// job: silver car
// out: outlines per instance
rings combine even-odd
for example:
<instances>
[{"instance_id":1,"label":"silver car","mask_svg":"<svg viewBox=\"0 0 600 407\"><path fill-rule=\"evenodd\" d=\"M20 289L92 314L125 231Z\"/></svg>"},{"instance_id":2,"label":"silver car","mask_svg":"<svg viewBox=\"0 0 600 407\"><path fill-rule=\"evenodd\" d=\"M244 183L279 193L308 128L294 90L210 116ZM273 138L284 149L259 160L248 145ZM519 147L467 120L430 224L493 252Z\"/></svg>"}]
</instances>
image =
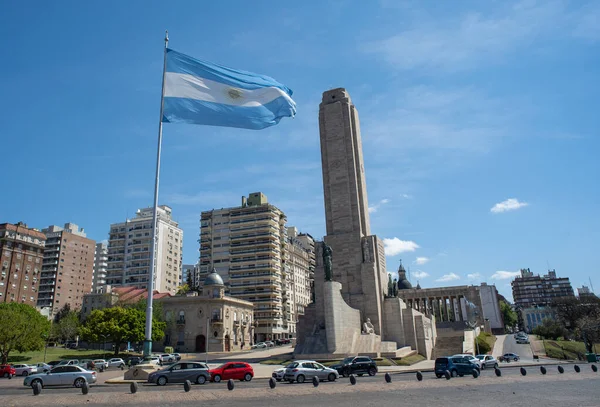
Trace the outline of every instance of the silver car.
<instances>
[{"instance_id":1,"label":"silver car","mask_svg":"<svg viewBox=\"0 0 600 407\"><path fill-rule=\"evenodd\" d=\"M491 368L495 368L498 367L498 361L494 356L488 355L477 355L476 357L481 363L481 369Z\"/></svg>"},{"instance_id":2,"label":"silver car","mask_svg":"<svg viewBox=\"0 0 600 407\"><path fill-rule=\"evenodd\" d=\"M44 374L37 374L31 375L25 378L23 384L26 386L31 386L35 383L40 383L41 387L50 386L74 386L80 388L86 381L89 385L97 382L96 372L86 370L78 366L72 365L65 365L59 366Z\"/></svg>"},{"instance_id":3,"label":"silver car","mask_svg":"<svg viewBox=\"0 0 600 407\"><path fill-rule=\"evenodd\" d=\"M316 376L321 382L322 380L335 381L339 376L338 372L334 369L326 367L314 361L298 361L290 364L286 368L284 376L284 380L288 381L292 383L295 381L299 383L304 383L307 379L311 380Z\"/></svg>"},{"instance_id":4,"label":"silver car","mask_svg":"<svg viewBox=\"0 0 600 407\"><path fill-rule=\"evenodd\" d=\"M38 374L39 373L45 373L51 370L52 370L52 366L49 365L45 363L40 363L36 364Z\"/></svg>"},{"instance_id":5,"label":"silver car","mask_svg":"<svg viewBox=\"0 0 600 407\"><path fill-rule=\"evenodd\" d=\"M210 380L210 375L208 366L202 362L180 362L152 373L148 377L148 383L155 383L158 385L163 386L169 383L183 383L188 380L193 383L199 384L203 384Z\"/></svg>"},{"instance_id":6,"label":"silver car","mask_svg":"<svg viewBox=\"0 0 600 407\"><path fill-rule=\"evenodd\" d=\"M16 371L16 375L19 376L26 376L37 373L38 371L36 366L32 366L25 364L17 364L13 365L13 367Z\"/></svg>"}]
</instances>

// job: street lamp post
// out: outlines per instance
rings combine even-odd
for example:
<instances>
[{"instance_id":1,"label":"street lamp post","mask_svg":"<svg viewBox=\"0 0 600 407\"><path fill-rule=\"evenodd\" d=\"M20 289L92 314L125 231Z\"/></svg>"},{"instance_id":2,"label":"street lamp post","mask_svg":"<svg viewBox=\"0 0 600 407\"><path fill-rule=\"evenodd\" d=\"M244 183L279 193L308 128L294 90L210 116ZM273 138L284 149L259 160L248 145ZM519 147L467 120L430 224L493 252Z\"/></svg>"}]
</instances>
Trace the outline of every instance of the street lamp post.
<instances>
[{"instance_id":1,"label":"street lamp post","mask_svg":"<svg viewBox=\"0 0 600 407\"><path fill-rule=\"evenodd\" d=\"M106 338L109 336L106 334L100 336L103 338L103 354L105 360L106 358Z\"/></svg>"}]
</instances>

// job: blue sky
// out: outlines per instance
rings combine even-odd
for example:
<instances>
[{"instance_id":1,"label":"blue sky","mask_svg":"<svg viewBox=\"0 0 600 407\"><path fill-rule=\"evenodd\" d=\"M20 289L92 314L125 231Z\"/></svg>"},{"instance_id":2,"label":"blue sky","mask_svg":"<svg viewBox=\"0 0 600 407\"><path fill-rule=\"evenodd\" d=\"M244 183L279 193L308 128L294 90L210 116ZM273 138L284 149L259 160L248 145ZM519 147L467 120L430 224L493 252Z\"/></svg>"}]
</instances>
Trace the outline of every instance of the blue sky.
<instances>
[{"instance_id":1,"label":"blue sky","mask_svg":"<svg viewBox=\"0 0 600 407\"><path fill-rule=\"evenodd\" d=\"M388 270L396 270L400 258L411 269L412 279L425 287L490 282L507 296L511 274L523 266L542 274L549 266L579 286L591 278L599 291L597 249L600 241L599 128L600 3L591 1L471 1L449 2L384 0L368 2L357 1L255 2L174 1L14 2L0 14L0 42L6 63L0 64L2 163L0 222L23 221L38 228L71 221L85 227L91 239L106 240L110 223L122 221L152 201L164 29L170 30L170 47L201 59L272 76L293 89L299 115L263 131L165 124L160 202L171 206L185 233L184 262L196 261L200 211L238 205L243 195L260 190L288 214L290 223L319 238L325 233L317 115L322 91L341 86L349 91L360 115L373 232L386 239Z\"/></svg>"}]
</instances>

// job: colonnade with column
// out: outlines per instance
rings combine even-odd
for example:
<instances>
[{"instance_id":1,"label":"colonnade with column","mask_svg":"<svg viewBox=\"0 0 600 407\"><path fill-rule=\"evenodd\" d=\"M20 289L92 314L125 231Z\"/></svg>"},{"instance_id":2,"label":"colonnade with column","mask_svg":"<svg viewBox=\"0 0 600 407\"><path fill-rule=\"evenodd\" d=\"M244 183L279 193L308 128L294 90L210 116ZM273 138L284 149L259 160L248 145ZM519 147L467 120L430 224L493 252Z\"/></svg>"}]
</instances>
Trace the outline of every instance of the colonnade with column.
<instances>
[{"instance_id":1,"label":"colonnade with column","mask_svg":"<svg viewBox=\"0 0 600 407\"><path fill-rule=\"evenodd\" d=\"M447 296L442 296L415 298L405 299L407 306L416 310L428 316L434 315L438 322L446 322L452 321L456 322L461 321L468 321L468 316L467 311L466 300L463 295L451 295Z\"/></svg>"}]
</instances>

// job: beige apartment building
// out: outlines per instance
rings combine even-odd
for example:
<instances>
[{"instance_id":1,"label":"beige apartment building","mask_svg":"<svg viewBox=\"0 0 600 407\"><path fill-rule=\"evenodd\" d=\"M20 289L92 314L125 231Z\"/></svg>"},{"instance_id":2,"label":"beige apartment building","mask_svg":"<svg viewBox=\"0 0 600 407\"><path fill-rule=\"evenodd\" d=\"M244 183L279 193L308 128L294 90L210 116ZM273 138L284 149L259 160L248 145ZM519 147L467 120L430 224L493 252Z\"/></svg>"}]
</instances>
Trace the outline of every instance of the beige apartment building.
<instances>
[{"instance_id":1,"label":"beige apartment building","mask_svg":"<svg viewBox=\"0 0 600 407\"><path fill-rule=\"evenodd\" d=\"M112 224L110 228L107 257L106 283L112 287L127 286L147 289L150 275L150 254L153 238L152 234L153 226L153 207L138 210L134 219L128 219L124 222ZM172 208L162 205L158 209L156 256L156 266L154 278L154 290L161 292L175 293L177 288L181 284L183 241L183 231L178 227L178 223L172 219Z\"/></svg>"},{"instance_id":2,"label":"beige apartment building","mask_svg":"<svg viewBox=\"0 0 600 407\"><path fill-rule=\"evenodd\" d=\"M28 228L26 224L20 222L16 224L4 223L0 225L0 302L19 302L33 306L37 304L39 283L42 266L46 236L37 229Z\"/></svg>"},{"instance_id":3,"label":"beige apartment building","mask_svg":"<svg viewBox=\"0 0 600 407\"><path fill-rule=\"evenodd\" d=\"M297 315L310 301L310 265L314 263L314 243L308 235L300 235L294 230L295 240L289 240L285 214L278 208L268 203L267 197L259 191L242 198L242 206L201 212L199 280L203 281L214 268L222 278L227 291L230 296L248 301L254 304L254 320L255 326L253 342L291 337L295 335ZM302 250L298 249L303 244L307 247Z\"/></svg>"},{"instance_id":4,"label":"beige apartment building","mask_svg":"<svg viewBox=\"0 0 600 407\"><path fill-rule=\"evenodd\" d=\"M83 295L91 292L93 277L93 271L95 248L96 241L87 238L84 229L79 230L78 224L67 223L62 227L52 225L42 230L46 237L46 242L37 304L37 308L49 308L49 315L51 316L57 313L64 305L69 304L72 309L81 309Z\"/></svg>"}]
</instances>

